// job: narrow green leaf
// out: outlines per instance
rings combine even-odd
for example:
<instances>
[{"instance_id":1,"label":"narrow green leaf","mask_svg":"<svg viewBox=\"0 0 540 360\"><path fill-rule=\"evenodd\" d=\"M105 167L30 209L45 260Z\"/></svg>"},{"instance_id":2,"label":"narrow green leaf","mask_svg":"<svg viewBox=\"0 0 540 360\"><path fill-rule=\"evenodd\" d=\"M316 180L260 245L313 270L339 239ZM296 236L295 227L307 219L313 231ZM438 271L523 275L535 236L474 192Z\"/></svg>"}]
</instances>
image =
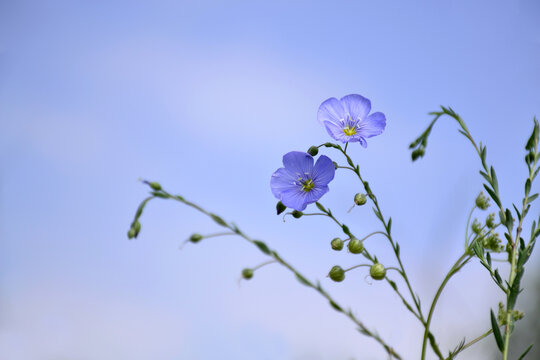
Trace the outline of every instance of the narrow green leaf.
<instances>
[{"instance_id":1,"label":"narrow green leaf","mask_svg":"<svg viewBox=\"0 0 540 360\"><path fill-rule=\"evenodd\" d=\"M493 310L490 310L491 322L492 328L496 343L500 351L503 352L504 350L504 345L497 320L494 313L493 314Z\"/></svg>"},{"instance_id":2,"label":"narrow green leaf","mask_svg":"<svg viewBox=\"0 0 540 360\"><path fill-rule=\"evenodd\" d=\"M478 172L480 173L482 177L484 177L488 183L491 183L491 179L488 174L481 170Z\"/></svg>"},{"instance_id":3,"label":"narrow green leaf","mask_svg":"<svg viewBox=\"0 0 540 360\"><path fill-rule=\"evenodd\" d=\"M534 194L529 197L528 196L527 203L528 204L529 204L533 202L537 197L538 199L539 194L537 193Z\"/></svg>"},{"instance_id":4,"label":"narrow green leaf","mask_svg":"<svg viewBox=\"0 0 540 360\"><path fill-rule=\"evenodd\" d=\"M268 255L272 254L271 253L270 249L268 247L264 242L257 240L253 241L253 242L259 249L260 250L264 253Z\"/></svg>"},{"instance_id":5,"label":"narrow green leaf","mask_svg":"<svg viewBox=\"0 0 540 360\"><path fill-rule=\"evenodd\" d=\"M491 260L491 256L489 252L487 252L486 255L486 259L489 266L490 268L492 263Z\"/></svg>"},{"instance_id":6,"label":"narrow green leaf","mask_svg":"<svg viewBox=\"0 0 540 360\"><path fill-rule=\"evenodd\" d=\"M495 269L494 274L495 278L499 285L500 284L502 283L502 279L499 273L498 269Z\"/></svg>"},{"instance_id":7,"label":"narrow green leaf","mask_svg":"<svg viewBox=\"0 0 540 360\"><path fill-rule=\"evenodd\" d=\"M210 214L210 217L218 224L222 226L227 226L227 224L222 218L217 215L213 214Z\"/></svg>"},{"instance_id":8,"label":"narrow green leaf","mask_svg":"<svg viewBox=\"0 0 540 360\"><path fill-rule=\"evenodd\" d=\"M524 358L528 353L530 351L534 344L531 344L518 359L519 360L525 359Z\"/></svg>"},{"instance_id":9,"label":"narrow green leaf","mask_svg":"<svg viewBox=\"0 0 540 360\"><path fill-rule=\"evenodd\" d=\"M324 206L318 202L316 202L316 205L318 209L326 213L326 210Z\"/></svg>"},{"instance_id":10,"label":"narrow green leaf","mask_svg":"<svg viewBox=\"0 0 540 360\"><path fill-rule=\"evenodd\" d=\"M310 282L301 275L297 273L295 274L298 281L302 284L306 286L311 287L311 286Z\"/></svg>"},{"instance_id":11,"label":"narrow green leaf","mask_svg":"<svg viewBox=\"0 0 540 360\"><path fill-rule=\"evenodd\" d=\"M343 312L343 310L338 304L333 301L329 301L330 304L336 311Z\"/></svg>"},{"instance_id":12,"label":"narrow green leaf","mask_svg":"<svg viewBox=\"0 0 540 360\"><path fill-rule=\"evenodd\" d=\"M518 220L521 221L522 217L521 219L521 214L515 205L516 204L512 204L516 213L518 217Z\"/></svg>"},{"instance_id":13,"label":"narrow green leaf","mask_svg":"<svg viewBox=\"0 0 540 360\"><path fill-rule=\"evenodd\" d=\"M507 228L511 231L512 227L513 229L514 219L512 215L510 210L508 209L506 209L506 214L505 212L506 218L506 224Z\"/></svg>"},{"instance_id":14,"label":"narrow green leaf","mask_svg":"<svg viewBox=\"0 0 540 360\"><path fill-rule=\"evenodd\" d=\"M528 195L530 191L531 186L531 182L530 179L527 179L525 183L525 195Z\"/></svg>"},{"instance_id":15,"label":"narrow green leaf","mask_svg":"<svg viewBox=\"0 0 540 360\"><path fill-rule=\"evenodd\" d=\"M348 227L344 224L343 223L342 228L343 231L346 235L351 236L351 234Z\"/></svg>"},{"instance_id":16,"label":"narrow green leaf","mask_svg":"<svg viewBox=\"0 0 540 360\"><path fill-rule=\"evenodd\" d=\"M490 196L499 207L501 207L502 206L500 201L498 197L494 191L485 184L484 183L484 187L486 191L487 191Z\"/></svg>"},{"instance_id":17,"label":"narrow green leaf","mask_svg":"<svg viewBox=\"0 0 540 360\"><path fill-rule=\"evenodd\" d=\"M391 230L392 222L392 218L390 217L388 221L387 228L388 234L390 234Z\"/></svg>"},{"instance_id":18,"label":"narrow green leaf","mask_svg":"<svg viewBox=\"0 0 540 360\"><path fill-rule=\"evenodd\" d=\"M499 191L498 186L498 182L495 171L492 165L490 169L490 170L492 181L492 185L496 193L500 192Z\"/></svg>"}]
</instances>

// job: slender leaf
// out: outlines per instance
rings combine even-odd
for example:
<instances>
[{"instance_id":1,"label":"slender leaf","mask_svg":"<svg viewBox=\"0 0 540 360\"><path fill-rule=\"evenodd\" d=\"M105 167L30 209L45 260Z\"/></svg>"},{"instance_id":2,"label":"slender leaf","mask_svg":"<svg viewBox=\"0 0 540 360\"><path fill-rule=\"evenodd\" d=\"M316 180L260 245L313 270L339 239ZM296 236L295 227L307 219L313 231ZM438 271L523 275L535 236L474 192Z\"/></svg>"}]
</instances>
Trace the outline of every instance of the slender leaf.
<instances>
[{"instance_id":1,"label":"slender leaf","mask_svg":"<svg viewBox=\"0 0 540 360\"><path fill-rule=\"evenodd\" d=\"M500 351L503 352L504 350L504 345L502 337L500 332L499 325L496 318L494 313L493 310L490 310L491 322L493 332L495 339L495 340Z\"/></svg>"},{"instance_id":2,"label":"slender leaf","mask_svg":"<svg viewBox=\"0 0 540 360\"><path fill-rule=\"evenodd\" d=\"M519 360L525 359L524 358L528 353L530 351L534 344L531 344L518 359Z\"/></svg>"}]
</instances>

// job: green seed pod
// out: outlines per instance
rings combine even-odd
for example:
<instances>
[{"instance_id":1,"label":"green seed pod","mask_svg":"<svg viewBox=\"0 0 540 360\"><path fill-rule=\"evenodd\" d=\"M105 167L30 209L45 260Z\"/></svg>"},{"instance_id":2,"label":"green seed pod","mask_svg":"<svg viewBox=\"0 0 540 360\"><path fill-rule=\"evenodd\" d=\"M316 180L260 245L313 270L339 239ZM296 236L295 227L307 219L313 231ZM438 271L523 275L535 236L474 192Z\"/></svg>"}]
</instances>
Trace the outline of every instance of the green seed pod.
<instances>
[{"instance_id":1,"label":"green seed pod","mask_svg":"<svg viewBox=\"0 0 540 360\"><path fill-rule=\"evenodd\" d=\"M489 202L489 198L488 198L481 192L477 197L475 201L476 206L482 210L486 210L490 205Z\"/></svg>"},{"instance_id":2,"label":"green seed pod","mask_svg":"<svg viewBox=\"0 0 540 360\"><path fill-rule=\"evenodd\" d=\"M383 265L379 263L376 263L372 265L370 269L370 276L375 280L380 280L384 279L386 274L386 270L384 266Z\"/></svg>"},{"instance_id":3,"label":"green seed pod","mask_svg":"<svg viewBox=\"0 0 540 360\"><path fill-rule=\"evenodd\" d=\"M247 268L246 268L242 270L242 277L247 280L251 279L252 278L254 273L253 269Z\"/></svg>"},{"instance_id":4,"label":"green seed pod","mask_svg":"<svg viewBox=\"0 0 540 360\"><path fill-rule=\"evenodd\" d=\"M156 191L160 191L162 189L161 185L157 182L149 182L148 184L152 189Z\"/></svg>"},{"instance_id":5,"label":"green seed pod","mask_svg":"<svg viewBox=\"0 0 540 360\"><path fill-rule=\"evenodd\" d=\"M349 251L354 254L359 254L363 251L364 247L362 241L361 241L358 239L354 238L349 241L348 246Z\"/></svg>"},{"instance_id":6,"label":"green seed pod","mask_svg":"<svg viewBox=\"0 0 540 360\"><path fill-rule=\"evenodd\" d=\"M312 156L316 156L318 153L319 152L318 147L314 146L311 146L308 150L307 152Z\"/></svg>"},{"instance_id":7,"label":"green seed pod","mask_svg":"<svg viewBox=\"0 0 540 360\"><path fill-rule=\"evenodd\" d=\"M277 215L281 214L282 212L286 210L287 207L280 201L276 204L276 209Z\"/></svg>"},{"instance_id":8,"label":"green seed pod","mask_svg":"<svg viewBox=\"0 0 540 360\"><path fill-rule=\"evenodd\" d=\"M337 266L333 266L328 275L332 280L336 282L340 282L344 280L345 278L345 272L341 267L336 265Z\"/></svg>"},{"instance_id":9,"label":"green seed pod","mask_svg":"<svg viewBox=\"0 0 540 360\"><path fill-rule=\"evenodd\" d=\"M131 239L135 237L135 231L132 227L128 232L127 234L129 239Z\"/></svg>"},{"instance_id":10,"label":"green seed pod","mask_svg":"<svg viewBox=\"0 0 540 360\"><path fill-rule=\"evenodd\" d=\"M331 246L333 250L339 251L343 249L344 245L344 241L338 237L335 237L331 242Z\"/></svg>"},{"instance_id":11,"label":"green seed pod","mask_svg":"<svg viewBox=\"0 0 540 360\"><path fill-rule=\"evenodd\" d=\"M295 210L292 213L292 215L293 217L298 219L299 218L303 216L303 212Z\"/></svg>"},{"instance_id":12,"label":"green seed pod","mask_svg":"<svg viewBox=\"0 0 540 360\"><path fill-rule=\"evenodd\" d=\"M359 206L360 206L364 205L367 201L366 195L365 194L357 193L354 197L354 203Z\"/></svg>"},{"instance_id":13,"label":"green seed pod","mask_svg":"<svg viewBox=\"0 0 540 360\"><path fill-rule=\"evenodd\" d=\"M192 243L196 243L203 239L203 236L201 234L195 233L191 235L189 239Z\"/></svg>"},{"instance_id":14,"label":"green seed pod","mask_svg":"<svg viewBox=\"0 0 540 360\"><path fill-rule=\"evenodd\" d=\"M333 161L334 167L336 170L337 170L339 166L337 162Z\"/></svg>"}]
</instances>

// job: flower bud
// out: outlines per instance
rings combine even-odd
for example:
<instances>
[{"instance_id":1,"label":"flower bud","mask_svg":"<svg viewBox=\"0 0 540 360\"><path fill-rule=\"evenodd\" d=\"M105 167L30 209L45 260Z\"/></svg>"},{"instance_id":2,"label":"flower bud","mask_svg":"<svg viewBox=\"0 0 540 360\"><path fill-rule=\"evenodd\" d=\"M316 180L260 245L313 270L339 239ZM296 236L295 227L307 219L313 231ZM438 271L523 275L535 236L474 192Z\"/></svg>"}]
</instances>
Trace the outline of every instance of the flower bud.
<instances>
[{"instance_id":1,"label":"flower bud","mask_svg":"<svg viewBox=\"0 0 540 360\"><path fill-rule=\"evenodd\" d=\"M136 222L132 225L132 229L134 230L134 237L137 237L141 229L141 225L139 221L134 221Z\"/></svg>"},{"instance_id":2,"label":"flower bud","mask_svg":"<svg viewBox=\"0 0 540 360\"><path fill-rule=\"evenodd\" d=\"M153 190L158 191L162 190L162 189L161 185L157 182L149 182L148 184Z\"/></svg>"},{"instance_id":3,"label":"flower bud","mask_svg":"<svg viewBox=\"0 0 540 360\"><path fill-rule=\"evenodd\" d=\"M253 269L247 268L246 268L242 270L242 277L247 280L251 279L252 278L254 273Z\"/></svg>"},{"instance_id":4,"label":"flower bud","mask_svg":"<svg viewBox=\"0 0 540 360\"><path fill-rule=\"evenodd\" d=\"M471 228L474 233L478 235L482 232L482 226L478 221L477 219L474 219L473 224L472 222Z\"/></svg>"},{"instance_id":5,"label":"flower bud","mask_svg":"<svg viewBox=\"0 0 540 360\"><path fill-rule=\"evenodd\" d=\"M278 203L276 205L276 209L277 215L281 214L282 212L286 210L287 207L280 201L278 201Z\"/></svg>"},{"instance_id":6,"label":"flower bud","mask_svg":"<svg viewBox=\"0 0 540 360\"><path fill-rule=\"evenodd\" d=\"M328 275L332 280L336 282L340 282L344 280L345 278L345 272L341 267L336 265L337 266L333 266Z\"/></svg>"},{"instance_id":7,"label":"flower bud","mask_svg":"<svg viewBox=\"0 0 540 360\"><path fill-rule=\"evenodd\" d=\"M201 234L195 233L191 235L189 239L192 243L196 243L203 239L203 236Z\"/></svg>"},{"instance_id":8,"label":"flower bud","mask_svg":"<svg viewBox=\"0 0 540 360\"><path fill-rule=\"evenodd\" d=\"M362 241L361 241L358 239L354 238L349 241L348 246L349 251L354 254L359 254L363 251L364 247Z\"/></svg>"},{"instance_id":9,"label":"flower bud","mask_svg":"<svg viewBox=\"0 0 540 360\"><path fill-rule=\"evenodd\" d=\"M307 153L311 155L312 156L316 156L318 153L319 152L318 147L314 146L312 146L308 149Z\"/></svg>"},{"instance_id":10,"label":"flower bud","mask_svg":"<svg viewBox=\"0 0 540 360\"><path fill-rule=\"evenodd\" d=\"M295 210L292 213L292 215L293 217L298 219L299 218L303 216L303 212Z\"/></svg>"},{"instance_id":11,"label":"flower bud","mask_svg":"<svg viewBox=\"0 0 540 360\"><path fill-rule=\"evenodd\" d=\"M339 251L343 249L344 245L344 241L338 237L335 237L331 242L331 246L333 250Z\"/></svg>"},{"instance_id":12,"label":"flower bud","mask_svg":"<svg viewBox=\"0 0 540 360\"><path fill-rule=\"evenodd\" d=\"M493 229L495 226L495 213L490 213L486 219L486 226L491 229Z\"/></svg>"},{"instance_id":13,"label":"flower bud","mask_svg":"<svg viewBox=\"0 0 540 360\"><path fill-rule=\"evenodd\" d=\"M354 203L359 206L364 205L367 201L366 195L365 194L357 193L354 197Z\"/></svg>"},{"instance_id":14,"label":"flower bud","mask_svg":"<svg viewBox=\"0 0 540 360\"><path fill-rule=\"evenodd\" d=\"M384 266L383 265L379 263L376 263L372 265L370 269L370 276L375 280L380 280L384 279L386 274L386 270Z\"/></svg>"},{"instance_id":15,"label":"flower bud","mask_svg":"<svg viewBox=\"0 0 540 360\"><path fill-rule=\"evenodd\" d=\"M488 198L481 192L477 197L475 201L476 206L481 209L484 210L485 210L490 206L489 202L489 198Z\"/></svg>"},{"instance_id":16,"label":"flower bud","mask_svg":"<svg viewBox=\"0 0 540 360\"><path fill-rule=\"evenodd\" d=\"M419 157L423 157L425 153L425 150L422 148L418 148L412 152L411 157L413 161L417 160Z\"/></svg>"},{"instance_id":17,"label":"flower bud","mask_svg":"<svg viewBox=\"0 0 540 360\"><path fill-rule=\"evenodd\" d=\"M131 239L135 237L135 231L132 227L128 232L127 234L129 239Z\"/></svg>"},{"instance_id":18,"label":"flower bud","mask_svg":"<svg viewBox=\"0 0 540 360\"><path fill-rule=\"evenodd\" d=\"M337 170L339 166L337 162L333 161L334 168Z\"/></svg>"}]
</instances>

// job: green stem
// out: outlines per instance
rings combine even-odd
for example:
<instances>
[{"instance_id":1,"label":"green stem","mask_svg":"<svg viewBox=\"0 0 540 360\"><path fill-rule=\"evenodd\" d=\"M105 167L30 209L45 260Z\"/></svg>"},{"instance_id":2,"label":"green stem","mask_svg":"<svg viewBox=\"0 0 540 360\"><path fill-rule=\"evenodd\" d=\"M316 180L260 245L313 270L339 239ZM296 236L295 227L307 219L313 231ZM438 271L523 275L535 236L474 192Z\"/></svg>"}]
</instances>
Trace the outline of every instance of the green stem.
<instances>
[{"instance_id":1,"label":"green stem","mask_svg":"<svg viewBox=\"0 0 540 360\"><path fill-rule=\"evenodd\" d=\"M318 282L316 284L310 281L291 265L279 256L277 252L269 248L262 242L251 238L245 234L234 224L226 222L221 218L207 211L198 205L187 200L184 197L170 194L164 190L160 190L152 192L153 197L165 199L170 199L178 201L197 210L202 213L208 216L221 226L226 228L232 231L239 236L256 246L262 252L268 256L272 257L273 261L277 262L292 272L302 284L311 288L327 299L333 308L347 317L354 322L360 332L365 335L372 338L382 346L390 357L399 360L403 358L374 331L370 330L353 314L351 310L346 310L333 299L321 286Z\"/></svg>"},{"instance_id":2,"label":"green stem","mask_svg":"<svg viewBox=\"0 0 540 360\"><path fill-rule=\"evenodd\" d=\"M423 338L422 347L421 359L424 360L426 355L426 347L429 335L429 329L436 305L441 294L446 285L453 275L457 273L468 261L472 256L464 253L455 263L450 270L439 287L432 302L425 325L425 329Z\"/></svg>"}]
</instances>

